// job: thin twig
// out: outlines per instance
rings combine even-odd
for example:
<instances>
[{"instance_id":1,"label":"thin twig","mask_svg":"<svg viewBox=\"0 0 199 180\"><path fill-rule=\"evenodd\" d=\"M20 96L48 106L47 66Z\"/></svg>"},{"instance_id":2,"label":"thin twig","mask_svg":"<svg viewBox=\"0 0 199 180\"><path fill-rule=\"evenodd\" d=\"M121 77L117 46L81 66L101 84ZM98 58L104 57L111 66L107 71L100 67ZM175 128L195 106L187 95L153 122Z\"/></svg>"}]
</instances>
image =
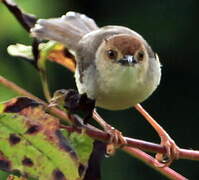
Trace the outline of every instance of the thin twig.
<instances>
[{"instance_id":1,"label":"thin twig","mask_svg":"<svg viewBox=\"0 0 199 180\"><path fill-rule=\"evenodd\" d=\"M126 152L141 160L169 178L169 179L182 180L187 179L168 167L164 168L159 168L155 166L154 167L154 163L152 163L152 159L155 163L156 160L145 153L141 151L136 148L126 146L122 149ZM22 95L27 96L37 101L42 103L46 106L47 104L42 100L21 88L14 83L0 76L0 83ZM131 138L126 138L129 146L134 144L135 147L137 145L140 149L144 147L147 148L144 150L148 150L151 149L150 151L154 152L154 147L162 153L166 152L165 151L164 147L151 143L139 140L135 140ZM96 138L96 136L100 137L101 139L105 138L107 142L109 140L109 136L105 133L100 130L89 128L91 127L86 127L86 130L87 134L91 136L91 133L93 138ZM199 152L193 151L190 155L190 150L180 150L180 158L182 154L184 159L186 157L188 153L192 160L199 160ZM70 122L69 118L67 114L56 108L51 108L55 110L49 112L63 120L67 120L67 122ZM194 157L197 156L197 158Z\"/></svg>"},{"instance_id":2,"label":"thin twig","mask_svg":"<svg viewBox=\"0 0 199 180\"><path fill-rule=\"evenodd\" d=\"M168 167L164 167L160 168L156 165L155 165L157 162L157 160L152 157L144 152L136 148L128 147L123 147L123 150L134 157L138 158L140 160L149 166L158 171L165 176L170 179L175 180L187 180L187 178L186 178L172 169Z\"/></svg>"},{"instance_id":3,"label":"thin twig","mask_svg":"<svg viewBox=\"0 0 199 180\"><path fill-rule=\"evenodd\" d=\"M14 83L8 80L2 76L0 76L0 84L2 84L6 87L18 93L19 95L26 96L36 101L42 103L47 109L48 105L46 102L35 96L29 92L20 87ZM48 108L48 110L51 114L56 116L56 115L61 119L62 119L67 122L70 123L71 123L70 119L68 118L67 114L60 110L56 108L52 107L53 108Z\"/></svg>"}]
</instances>

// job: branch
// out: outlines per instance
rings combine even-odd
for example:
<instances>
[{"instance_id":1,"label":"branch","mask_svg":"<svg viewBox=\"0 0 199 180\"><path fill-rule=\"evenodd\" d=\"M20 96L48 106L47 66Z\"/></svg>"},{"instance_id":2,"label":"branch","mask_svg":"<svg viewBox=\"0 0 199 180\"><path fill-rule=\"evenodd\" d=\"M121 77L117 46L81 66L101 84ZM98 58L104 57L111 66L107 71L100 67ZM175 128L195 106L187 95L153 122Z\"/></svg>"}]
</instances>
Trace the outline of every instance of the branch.
<instances>
[{"instance_id":1,"label":"branch","mask_svg":"<svg viewBox=\"0 0 199 180\"><path fill-rule=\"evenodd\" d=\"M127 142L127 146L134 147L140 149L144 151L156 153L166 153L166 148L158 144L149 142L143 140L126 137L125 138ZM105 132L91 126L85 126L83 127L87 129L85 131L87 135L95 139L100 140L106 142L108 142L109 138L109 135ZM199 151L198 151L183 149L181 147L179 155L179 159L197 160L198 162L199 158ZM70 132L75 132L73 131L80 133L82 132L82 128L78 128L69 126L61 125L60 127L65 129Z\"/></svg>"},{"instance_id":2,"label":"branch","mask_svg":"<svg viewBox=\"0 0 199 180\"><path fill-rule=\"evenodd\" d=\"M34 100L43 104L48 109L49 113L71 124L73 123L66 113L56 108L52 107L53 108L48 108L48 104L44 101L28 92L14 83L8 80L1 76L0 77L0 83L16 92L21 95L26 96ZM127 141L127 146L135 147L145 151L156 153L166 153L166 148L158 144L145 141L128 137L124 137ZM110 136L106 133L90 125L88 125L83 127L87 128L86 129L86 133L90 136L96 139L108 142ZM196 160L199 161L199 151L184 149L181 148L179 154L179 158L182 159ZM83 128L75 128L70 126L66 126L62 125L61 127L66 129L71 132L75 131L80 133L82 129Z\"/></svg>"},{"instance_id":3,"label":"branch","mask_svg":"<svg viewBox=\"0 0 199 180\"><path fill-rule=\"evenodd\" d=\"M122 149L126 152L139 159L155 169L166 176L170 179L182 180L187 179L168 167L160 168L154 164L157 164L157 160L145 153L144 152L137 149L138 148L142 150L153 152L165 153L166 149L162 146L153 143L127 137L126 138L127 142L127 146L123 147ZM31 98L38 102L42 103L45 107L47 107L47 103L35 96L18 86L14 83L8 80L1 76L0 77L0 83L9 88L24 96L30 97ZM109 135L106 133L96 128L89 125L87 125L86 127L85 125L87 135L91 136L93 138L101 140L108 142L109 140ZM199 160L199 152L197 151L182 149L180 149L179 158L195 160ZM62 120L72 123L71 120L66 113L56 108L50 108L49 113L50 113L55 116L60 118ZM81 132L81 128L77 128L61 125L62 128L66 128L69 131L74 131ZM132 146L133 147L128 147L128 146ZM137 148L132 148L135 147Z\"/></svg>"},{"instance_id":4,"label":"branch","mask_svg":"<svg viewBox=\"0 0 199 180\"><path fill-rule=\"evenodd\" d=\"M161 168L157 166L157 162L154 158L142 151L136 148L128 147L123 147L123 150L134 157L138 158L140 160L157 171L158 171L162 174L168 178L172 180L189 180L180 174L176 172L172 169L168 167L163 167Z\"/></svg>"},{"instance_id":5,"label":"branch","mask_svg":"<svg viewBox=\"0 0 199 180\"><path fill-rule=\"evenodd\" d=\"M70 124L72 123L66 113L56 108L52 107L52 108L48 108L48 107L48 104L44 101L37 97L20 87L14 83L6 79L2 76L0 76L0 84L2 84L6 87L18 93L19 95L26 96L34 100L43 104L48 109L49 113L50 113L55 116L56 116L65 121L69 123Z\"/></svg>"}]
</instances>

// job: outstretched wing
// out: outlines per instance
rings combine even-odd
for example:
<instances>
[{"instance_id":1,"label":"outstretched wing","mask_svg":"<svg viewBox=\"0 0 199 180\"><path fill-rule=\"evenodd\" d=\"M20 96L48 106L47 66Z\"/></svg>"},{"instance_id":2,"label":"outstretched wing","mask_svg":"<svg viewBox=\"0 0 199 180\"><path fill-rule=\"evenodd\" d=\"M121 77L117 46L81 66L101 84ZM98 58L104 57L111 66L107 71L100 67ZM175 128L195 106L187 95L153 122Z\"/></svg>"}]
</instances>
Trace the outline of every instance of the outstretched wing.
<instances>
[{"instance_id":1,"label":"outstretched wing","mask_svg":"<svg viewBox=\"0 0 199 180\"><path fill-rule=\"evenodd\" d=\"M77 49L78 41L86 34L90 32L98 29L98 27L94 21L94 20L86 16L86 15L70 11L65 15L59 18L45 19L39 19L36 24L31 30L32 37L36 37L40 39L54 40L62 43L68 48L72 50L76 50Z\"/></svg>"}]
</instances>

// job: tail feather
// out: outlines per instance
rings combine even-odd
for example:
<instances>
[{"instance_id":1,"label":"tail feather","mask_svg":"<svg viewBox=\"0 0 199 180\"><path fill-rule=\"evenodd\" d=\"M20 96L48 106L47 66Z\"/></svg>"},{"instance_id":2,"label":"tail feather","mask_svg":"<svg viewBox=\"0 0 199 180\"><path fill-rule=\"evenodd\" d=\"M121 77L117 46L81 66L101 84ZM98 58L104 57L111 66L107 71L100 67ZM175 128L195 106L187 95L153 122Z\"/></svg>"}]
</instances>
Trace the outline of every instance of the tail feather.
<instances>
[{"instance_id":1,"label":"tail feather","mask_svg":"<svg viewBox=\"0 0 199 180\"><path fill-rule=\"evenodd\" d=\"M82 32L87 33L88 33L94 30L98 29L98 27L93 19L90 18L83 14L78 13L70 11L66 15L62 16L63 20L67 21L71 21L69 22L75 26L73 27L76 27L81 28Z\"/></svg>"},{"instance_id":2,"label":"tail feather","mask_svg":"<svg viewBox=\"0 0 199 180\"><path fill-rule=\"evenodd\" d=\"M74 12L68 12L67 14L59 18L49 19L39 19L36 24L31 30L32 37L36 37L41 39L54 40L62 43L67 47L72 50L75 50L77 47L78 41L86 34L90 32L98 29L98 27L94 21L94 20L82 14Z\"/></svg>"}]
</instances>

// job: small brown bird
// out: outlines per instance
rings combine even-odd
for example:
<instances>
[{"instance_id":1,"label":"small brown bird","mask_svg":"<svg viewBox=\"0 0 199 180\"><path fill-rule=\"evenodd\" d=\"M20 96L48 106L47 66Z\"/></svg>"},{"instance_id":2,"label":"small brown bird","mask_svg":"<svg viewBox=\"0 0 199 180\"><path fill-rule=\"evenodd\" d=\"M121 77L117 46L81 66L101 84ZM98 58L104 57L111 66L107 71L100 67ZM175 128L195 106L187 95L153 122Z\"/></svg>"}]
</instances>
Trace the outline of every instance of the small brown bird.
<instances>
[{"instance_id":1,"label":"small brown bird","mask_svg":"<svg viewBox=\"0 0 199 180\"><path fill-rule=\"evenodd\" d=\"M91 99L95 100L96 106L110 110L117 110L126 109L142 102L150 96L160 83L161 75L161 66L157 54L154 53L148 43L136 32L128 28L121 26L106 26L99 28L94 21L85 15L74 12L69 12L60 18L48 19L40 19L31 31L32 36L42 39L54 40L63 43L75 57L77 64L75 75L76 83L78 90L80 94L86 94Z\"/></svg>"},{"instance_id":2,"label":"small brown bird","mask_svg":"<svg viewBox=\"0 0 199 180\"><path fill-rule=\"evenodd\" d=\"M31 31L33 36L43 39L48 39L57 41L63 43L72 53L76 57L77 65L75 76L77 87L80 94L86 93L89 98L96 100L96 106L111 110L115 110L126 109L135 105L143 101L150 96L159 84L161 75L160 63L157 55L152 50L146 41L136 32L125 27L119 26L106 26L99 29L93 20L81 14L73 12L69 12L60 18L55 19L39 20L36 25Z\"/></svg>"}]
</instances>

